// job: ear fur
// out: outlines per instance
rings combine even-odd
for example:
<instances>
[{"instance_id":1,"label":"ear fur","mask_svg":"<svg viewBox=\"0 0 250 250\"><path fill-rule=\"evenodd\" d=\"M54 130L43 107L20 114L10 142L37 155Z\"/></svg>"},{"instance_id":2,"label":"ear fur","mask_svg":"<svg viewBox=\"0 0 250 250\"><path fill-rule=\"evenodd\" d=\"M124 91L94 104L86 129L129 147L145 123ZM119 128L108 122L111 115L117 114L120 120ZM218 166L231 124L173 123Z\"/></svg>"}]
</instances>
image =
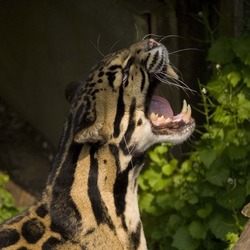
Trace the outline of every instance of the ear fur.
<instances>
[{"instance_id":1,"label":"ear fur","mask_svg":"<svg viewBox=\"0 0 250 250\"><path fill-rule=\"evenodd\" d=\"M75 96L77 91L79 88L79 86L83 83L79 81L74 81L70 83L66 86L65 91L65 97L67 101L71 104Z\"/></svg>"},{"instance_id":2,"label":"ear fur","mask_svg":"<svg viewBox=\"0 0 250 250\"><path fill-rule=\"evenodd\" d=\"M89 102L87 97L86 99L83 92L80 103L77 109L73 108L73 113L76 112L74 115L74 141L81 144L88 143L105 143L106 139L102 132L103 124L104 123L103 118L103 112L98 112L95 99ZM76 100L75 98L80 87L84 83L79 81L73 81L66 86L65 92L65 96L67 100L72 105Z\"/></svg>"}]
</instances>

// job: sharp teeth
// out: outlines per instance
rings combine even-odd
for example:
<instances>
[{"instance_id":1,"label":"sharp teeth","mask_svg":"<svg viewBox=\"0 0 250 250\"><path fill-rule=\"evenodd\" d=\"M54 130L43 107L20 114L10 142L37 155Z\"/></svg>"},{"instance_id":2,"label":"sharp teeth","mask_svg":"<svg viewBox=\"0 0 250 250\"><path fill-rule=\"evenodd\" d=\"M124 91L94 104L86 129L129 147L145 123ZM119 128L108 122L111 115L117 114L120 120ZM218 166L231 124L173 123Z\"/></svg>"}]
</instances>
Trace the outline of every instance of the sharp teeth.
<instances>
[{"instance_id":1,"label":"sharp teeth","mask_svg":"<svg viewBox=\"0 0 250 250\"><path fill-rule=\"evenodd\" d=\"M177 74L175 72L171 66L168 66L166 72L168 75L176 79L178 79L179 78Z\"/></svg>"},{"instance_id":2,"label":"sharp teeth","mask_svg":"<svg viewBox=\"0 0 250 250\"><path fill-rule=\"evenodd\" d=\"M192 113L191 106L189 104L187 107L187 114L189 117L190 118Z\"/></svg>"},{"instance_id":3,"label":"sharp teeth","mask_svg":"<svg viewBox=\"0 0 250 250\"><path fill-rule=\"evenodd\" d=\"M157 119L160 121L165 121L165 120L164 116L162 116Z\"/></svg>"},{"instance_id":4,"label":"sharp teeth","mask_svg":"<svg viewBox=\"0 0 250 250\"><path fill-rule=\"evenodd\" d=\"M186 114L188 110L187 107L188 107L187 104L186 100L184 98L183 102L183 106L181 112L182 114Z\"/></svg>"},{"instance_id":5,"label":"sharp teeth","mask_svg":"<svg viewBox=\"0 0 250 250\"><path fill-rule=\"evenodd\" d=\"M187 112L184 114L183 119L185 122L189 122L189 121L191 117L192 109L191 111L191 106L189 105L187 105Z\"/></svg>"},{"instance_id":6,"label":"sharp teeth","mask_svg":"<svg viewBox=\"0 0 250 250\"><path fill-rule=\"evenodd\" d=\"M157 120L158 118L158 114L152 113L150 115L150 119L153 120Z\"/></svg>"},{"instance_id":7,"label":"sharp teeth","mask_svg":"<svg viewBox=\"0 0 250 250\"><path fill-rule=\"evenodd\" d=\"M172 119L168 117L166 120L166 123L168 123L172 121Z\"/></svg>"}]
</instances>

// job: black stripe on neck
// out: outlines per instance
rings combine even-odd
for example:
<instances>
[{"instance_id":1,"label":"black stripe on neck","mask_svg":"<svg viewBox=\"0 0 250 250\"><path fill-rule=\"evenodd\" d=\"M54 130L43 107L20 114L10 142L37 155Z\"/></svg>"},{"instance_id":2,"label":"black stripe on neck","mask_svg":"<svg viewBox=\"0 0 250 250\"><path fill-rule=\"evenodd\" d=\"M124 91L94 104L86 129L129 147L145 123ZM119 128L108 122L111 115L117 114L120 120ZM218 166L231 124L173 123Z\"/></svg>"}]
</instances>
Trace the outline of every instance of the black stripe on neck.
<instances>
[{"instance_id":1,"label":"black stripe on neck","mask_svg":"<svg viewBox=\"0 0 250 250\"><path fill-rule=\"evenodd\" d=\"M49 185L52 184L54 178L58 167L61 166L63 157L65 153L66 149L67 141L72 138L71 137L70 133L71 133L73 121L73 116L70 112L65 123L64 132L61 138L61 139L58 151L54 160L52 170L50 174L48 179L48 183Z\"/></svg>"},{"instance_id":2,"label":"black stripe on neck","mask_svg":"<svg viewBox=\"0 0 250 250\"><path fill-rule=\"evenodd\" d=\"M141 235L142 225L141 227L141 222L139 221L138 223L135 231L131 233L131 241L133 245L133 249L136 249L134 250L138 249L138 248L140 244Z\"/></svg>"},{"instance_id":3,"label":"black stripe on neck","mask_svg":"<svg viewBox=\"0 0 250 250\"><path fill-rule=\"evenodd\" d=\"M134 116L136 105L136 100L134 97L133 99L130 106L129 115L129 123L126 131L125 134L120 143L120 146L124 154L125 155L126 155L130 154L130 150L128 146L132 136L133 132L134 134L135 125L136 127Z\"/></svg>"},{"instance_id":4,"label":"black stripe on neck","mask_svg":"<svg viewBox=\"0 0 250 250\"><path fill-rule=\"evenodd\" d=\"M98 149L94 146L93 145L90 149L90 167L88 181L88 194L91 204L96 221L98 225L101 224L107 224L111 230L115 231L115 228L110 216L108 212L108 210L101 196L100 189L99 191L98 183L99 167L98 160L96 157L98 153Z\"/></svg>"},{"instance_id":5,"label":"black stripe on neck","mask_svg":"<svg viewBox=\"0 0 250 250\"><path fill-rule=\"evenodd\" d=\"M120 132L120 125L122 118L124 115L125 109L125 105L123 99L123 87L121 84L119 91L119 95L117 104L116 113L114 124L114 131L113 135L116 139L119 136Z\"/></svg>"},{"instance_id":6,"label":"black stripe on neck","mask_svg":"<svg viewBox=\"0 0 250 250\"><path fill-rule=\"evenodd\" d=\"M140 71L142 76L141 85L141 92L143 92L145 84L146 79L144 70L140 67Z\"/></svg>"},{"instance_id":7,"label":"black stripe on neck","mask_svg":"<svg viewBox=\"0 0 250 250\"><path fill-rule=\"evenodd\" d=\"M60 171L56 177L53 187L52 194L52 200L50 205L50 209L52 218L52 222L51 229L61 234L64 239L71 238L75 233L80 225L81 221L81 215L78 210L70 194L74 180L74 175L77 164L78 159L82 148L82 145L74 143L70 145L66 158L61 167Z\"/></svg>"},{"instance_id":8,"label":"black stripe on neck","mask_svg":"<svg viewBox=\"0 0 250 250\"><path fill-rule=\"evenodd\" d=\"M130 171L133 167L132 163L130 162L126 169L118 174L115 181L114 188L113 193L114 191L114 199L115 203L116 211L117 216L122 216L125 210L126 203L125 198L126 198L127 190L129 183L129 178L128 176Z\"/></svg>"},{"instance_id":9,"label":"black stripe on neck","mask_svg":"<svg viewBox=\"0 0 250 250\"><path fill-rule=\"evenodd\" d=\"M121 169L119 155L119 150L117 146L113 144L109 144L109 149L111 153L115 159L116 168L117 170L117 174L120 173Z\"/></svg>"}]
</instances>

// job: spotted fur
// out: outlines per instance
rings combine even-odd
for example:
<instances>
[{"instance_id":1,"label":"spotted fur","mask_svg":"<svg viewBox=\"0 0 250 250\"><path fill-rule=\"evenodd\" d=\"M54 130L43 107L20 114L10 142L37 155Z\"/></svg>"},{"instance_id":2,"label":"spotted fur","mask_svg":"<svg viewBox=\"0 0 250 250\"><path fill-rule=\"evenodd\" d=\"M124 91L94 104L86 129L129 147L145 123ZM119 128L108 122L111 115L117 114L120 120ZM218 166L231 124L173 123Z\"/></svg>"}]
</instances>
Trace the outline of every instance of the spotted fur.
<instances>
[{"instance_id":1,"label":"spotted fur","mask_svg":"<svg viewBox=\"0 0 250 250\"><path fill-rule=\"evenodd\" d=\"M54 249L92 250L127 249L142 250L147 249L138 207L137 196L137 178L143 164L144 151L153 144L163 142L179 143L188 138L194 129L194 120L188 115L181 115L159 125L150 120L149 109L153 91L158 83L155 76L164 72L168 72L169 62L167 49L161 44L150 39L133 45L128 49L124 49L107 56L94 67L83 82L74 82L67 87L66 96L70 103L70 109L64 127L64 131L55 161L47 182L47 186L40 200L21 214L9 220L0 226L0 249L12 250L39 249L45 250Z\"/></svg>"}]
</instances>

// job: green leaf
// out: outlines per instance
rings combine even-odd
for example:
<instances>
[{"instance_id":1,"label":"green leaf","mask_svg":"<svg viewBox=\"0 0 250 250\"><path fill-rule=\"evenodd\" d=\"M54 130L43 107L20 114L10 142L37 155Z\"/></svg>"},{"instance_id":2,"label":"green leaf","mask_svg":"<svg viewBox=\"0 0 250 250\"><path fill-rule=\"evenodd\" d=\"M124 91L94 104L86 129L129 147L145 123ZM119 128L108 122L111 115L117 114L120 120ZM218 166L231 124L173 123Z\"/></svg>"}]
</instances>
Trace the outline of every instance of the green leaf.
<instances>
[{"instance_id":1,"label":"green leaf","mask_svg":"<svg viewBox=\"0 0 250 250\"><path fill-rule=\"evenodd\" d=\"M193 250L197 249L199 245L199 241L196 241L198 240L192 238L189 231L188 227L180 227L178 229L173 237L173 241L172 246L175 247L180 250Z\"/></svg>"},{"instance_id":2,"label":"green leaf","mask_svg":"<svg viewBox=\"0 0 250 250\"><path fill-rule=\"evenodd\" d=\"M249 52L250 37L248 36L246 37L242 37L235 39L232 40L233 49L236 55L241 59L244 64L249 65L250 65L250 50Z\"/></svg>"},{"instance_id":3,"label":"green leaf","mask_svg":"<svg viewBox=\"0 0 250 250\"><path fill-rule=\"evenodd\" d=\"M216 151L212 150L202 149L203 150L199 150L199 153L201 161L202 161L207 168L214 162L217 156L217 155Z\"/></svg>"},{"instance_id":4,"label":"green leaf","mask_svg":"<svg viewBox=\"0 0 250 250\"><path fill-rule=\"evenodd\" d=\"M213 166L213 168L210 168L206 173L206 179L211 183L217 186L222 186L226 183L228 178L229 178L229 169L226 168L226 165L223 166L225 167L221 166Z\"/></svg>"},{"instance_id":5,"label":"green leaf","mask_svg":"<svg viewBox=\"0 0 250 250\"><path fill-rule=\"evenodd\" d=\"M161 161L160 156L156 153L158 152L152 151L151 151L148 153L151 160L157 163L159 163Z\"/></svg>"},{"instance_id":6,"label":"green leaf","mask_svg":"<svg viewBox=\"0 0 250 250\"><path fill-rule=\"evenodd\" d=\"M2 186L9 181L9 176L5 174L0 174L0 188Z\"/></svg>"},{"instance_id":7,"label":"green leaf","mask_svg":"<svg viewBox=\"0 0 250 250\"><path fill-rule=\"evenodd\" d=\"M154 151L158 154L163 155L165 155L166 154L168 150L167 146L163 145L162 145L155 147Z\"/></svg>"},{"instance_id":8,"label":"green leaf","mask_svg":"<svg viewBox=\"0 0 250 250\"><path fill-rule=\"evenodd\" d=\"M202 208L197 211L197 215L201 218L204 219L208 217L211 213L213 209L211 204L209 203L207 203L204 208Z\"/></svg>"},{"instance_id":9,"label":"green leaf","mask_svg":"<svg viewBox=\"0 0 250 250\"><path fill-rule=\"evenodd\" d=\"M152 202L154 199L154 195L149 193L145 193L145 194L141 196L140 201L140 205L141 209L142 209L149 213L154 214L156 212L155 207L152 206Z\"/></svg>"},{"instance_id":10,"label":"green leaf","mask_svg":"<svg viewBox=\"0 0 250 250\"><path fill-rule=\"evenodd\" d=\"M243 82L246 83L247 87L250 88L250 71L248 67L247 69L243 69L242 72Z\"/></svg>"},{"instance_id":11,"label":"green leaf","mask_svg":"<svg viewBox=\"0 0 250 250\"><path fill-rule=\"evenodd\" d=\"M152 191L157 191L155 192L159 191L164 190L170 185L171 181L170 179L164 179L162 178L158 180L154 185L152 189Z\"/></svg>"},{"instance_id":12,"label":"green leaf","mask_svg":"<svg viewBox=\"0 0 250 250\"><path fill-rule=\"evenodd\" d=\"M193 221L189 226L189 231L192 237L196 239L205 239L206 235L207 228L203 222L203 224L197 221Z\"/></svg>"},{"instance_id":13,"label":"green leaf","mask_svg":"<svg viewBox=\"0 0 250 250\"><path fill-rule=\"evenodd\" d=\"M228 74L227 77L233 87L234 87L240 82L241 78L241 74L237 72L232 72Z\"/></svg>"},{"instance_id":14,"label":"green leaf","mask_svg":"<svg viewBox=\"0 0 250 250\"><path fill-rule=\"evenodd\" d=\"M243 206L245 199L246 195L244 186L238 185L236 187L231 190L227 191L221 191L217 193L216 198L217 203L221 206L225 208L229 209L233 208L234 210L239 209Z\"/></svg>"},{"instance_id":15,"label":"green leaf","mask_svg":"<svg viewBox=\"0 0 250 250\"><path fill-rule=\"evenodd\" d=\"M229 250L233 249L234 245L235 245L239 238L239 234L237 233L233 233L229 232L228 234L227 232L226 239L229 245L228 246L227 250Z\"/></svg>"},{"instance_id":16,"label":"green leaf","mask_svg":"<svg viewBox=\"0 0 250 250\"><path fill-rule=\"evenodd\" d=\"M230 39L225 37L222 37L213 43L208 53L208 60L212 61L213 62L223 64L230 63L234 57L234 53L232 49L231 41Z\"/></svg>"},{"instance_id":17,"label":"green leaf","mask_svg":"<svg viewBox=\"0 0 250 250\"><path fill-rule=\"evenodd\" d=\"M227 233L230 232L235 232L235 225L233 217L230 222L229 220L221 214L214 214L211 218L208 224L209 224L210 228L212 232L216 237L217 238L223 240L221 241L225 241Z\"/></svg>"},{"instance_id":18,"label":"green leaf","mask_svg":"<svg viewBox=\"0 0 250 250\"><path fill-rule=\"evenodd\" d=\"M175 166L174 166L170 164L166 164L162 167L162 171L166 176L170 176L174 171L175 170Z\"/></svg>"},{"instance_id":19,"label":"green leaf","mask_svg":"<svg viewBox=\"0 0 250 250\"><path fill-rule=\"evenodd\" d=\"M145 180L142 175L140 176L139 176L138 180L138 184L140 188L140 189L145 191L149 189L149 186L147 185Z\"/></svg>"},{"instance_id":20,"label":"green leaf","mask_svg":"<svg viewBox=\"0 0 250 250\"><path fill-rule=\"evenodd\" d=\"M230 159L230 160L234 161L232 160L238 160L245 159L245 158L247 154L247 150L246 152L245 147L240 147L237 145L232 144L227 147L227 149L228 155Z\"/></svg>"},{"instance_id":21,"label":"green leaf","mask_svg":"<svg viewBox=\"0 0 250 250\"><path fill-rule=\"evenodd\" d=\"M183 219L180 215L176 214L171 214L171 215L168 220L168 225L167 223L168 228L172 229L170 230L175 230L182 224L183 220Z\"/></svg>"}]
</instances>

